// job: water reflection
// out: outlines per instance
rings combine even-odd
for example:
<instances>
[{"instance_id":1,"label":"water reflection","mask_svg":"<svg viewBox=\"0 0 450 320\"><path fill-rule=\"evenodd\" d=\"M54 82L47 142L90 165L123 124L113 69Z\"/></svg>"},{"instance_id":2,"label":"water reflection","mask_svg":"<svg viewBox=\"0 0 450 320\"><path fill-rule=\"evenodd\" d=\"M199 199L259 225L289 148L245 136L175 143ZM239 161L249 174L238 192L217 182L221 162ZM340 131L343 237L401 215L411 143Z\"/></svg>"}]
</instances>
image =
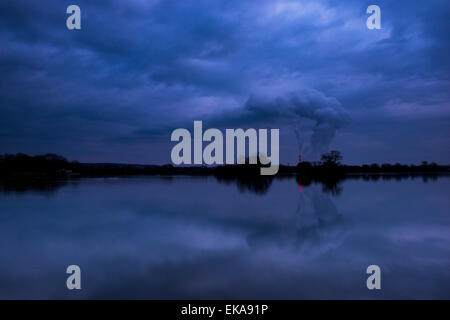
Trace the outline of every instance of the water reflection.
<instances>
[{"instance_id":1,"label":"water reflection","mask_svg":"<svg viewBox=\"0 0 450 320\"><path fill-rule=\"evenodd\" d=\"M330 243L339 243L339 238L342 238L346 228L343 216L339 214L333 199L337 194L333 192L324 192L324 186L319 183L310 183L307 185L298 184L297 195L297 203L291 214L286 215L287 220L280 224L274 224L269 228L259 228L249 233L246 239L251 247L265 247L270 246L275 243L283 247L290 247L300 251L307 247L309 251L313 250L318 252L322 251L322 247L329 247Z\"/></svg>"},{"instance_id":2,"label":"water reflection","mask_svg":"<svg viewBox=\"0 0 450 320\"><path fill-rule=\"evenodd\" d=\"M246 176L224 177L218 176L216 178L219 183L232 184L236 184L240 192L247 192L253 193L259 195L264 195L269 189L273 181L273 177L267 176Z\"/></svg>"},{"instance_id":3,"label":"water reflection","mask_svg":"<svg viewBox=\"0 0 450 320\"><path fill-rule=\"evenodd\" d=\"M450 186L449 178L427 179L434 183L424 183L422 178L405 177L397 178L350 177L344 180L324 183L292 178L251 181L218 180L214 177L196 177L178 176L169 178L154 177L81 179L75 183L69 181L50 190L51 197L42 197L42 191L4 188L0 195L0 298L215 298L266 298L450 298L450 235L448 190ZM65 287L65 268L70 264L78 264L82 269L84 289L79 292L69 292ZM382 292L367 291L365 268L371 264L379 264L383 271Z\"/></svg>"},{"instance_id":4,"label":"water reflection","mask_svg":"<svg viewBox=\"0 0 450 320\"><path fill-rule=\"evenodd\" d=\"M342 194L342 182L346 180L360 180L376 182L380 180L385 181L395 180L396 181L420 179L425 183L430 182L436 182L439 177L448 177L448 175L443 175L438 173L418 174L398 173L400 174L356 174L339 177L322 177L319 179L313 179L310 177L294 176L300 189L308 187L313 183L320 184L323 192L336 196ZM54 193L59 189L68 185L77 185L80 179L52 180L43 179L27 180L6 180L0 179L0 192L7 193L24 193L28 192L46 194L50 195ZM242 176L215 176L215 179L220 183L228 185L236 185L239 191L243 193L247 192L259 195L263 195L267 193L272 184L273 180L291 179L293 176L274 176L244 175ZM171 182L179 176L162 175L157 177L162 182ZM96 180L116 180L121 178L115 177L108 177L104 178L92 178ZM210 176L193 176L192 179L200 179L207 180Z\"/></svg>"},{"instance_id":5,"label":"water reflection","mask_svg":"<svg viewBox=\"0 0 450 320\"><path fill-rule=\"evenodd\" d=\"M12 193L33 193L50 195L54 193L59 189L69 184L76 185L78 181L74 180L12 180L4 180L0 179L0 192L5 194Z\"/></svg>"},{"instance_id":6,"label":"water reflection","mask_svg":"<svg viewBox=\"0 0 450 320\"><path fill-rule=\"evenodd\" d=\"M334 224L340 219L340 217L334 204L331 195L325 192L318 191L318 186L315 185L310 188L303 188L299 193L299 202L297 207L297 211L299 230L304 231L312 230Z\"/></svg>"}]
</instances>

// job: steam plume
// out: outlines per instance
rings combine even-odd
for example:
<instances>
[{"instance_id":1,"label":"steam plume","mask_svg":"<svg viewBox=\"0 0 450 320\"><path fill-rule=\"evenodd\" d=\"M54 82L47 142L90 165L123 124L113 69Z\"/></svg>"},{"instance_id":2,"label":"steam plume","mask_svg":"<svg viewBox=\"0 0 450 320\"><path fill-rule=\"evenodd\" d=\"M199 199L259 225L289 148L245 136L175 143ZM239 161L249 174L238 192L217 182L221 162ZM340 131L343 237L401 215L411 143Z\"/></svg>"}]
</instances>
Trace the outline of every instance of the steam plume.
<instances>
[{"instance_id":1,"label":"steam plume","mask_svg":"<svg viewBox=\"0 0 450 320\"><path fill-rule=\"evenodd\" d=\"M297 93L292 93L285 96L270 98L259 96L250 96L245 106L245 112L255 120L266 121L281 121L292 124L297 140L299 153L306 152L310 158L315 159L321 154L327 151L329 146L336 134L337 130L349 122L349 117L337 99L326 96L318 91L309 89L307 90L302 90ZM311 136L308 145L304 147L304 131L300 126L303 119L308 119L314 122Z\"/></svg>"}]
</instances>

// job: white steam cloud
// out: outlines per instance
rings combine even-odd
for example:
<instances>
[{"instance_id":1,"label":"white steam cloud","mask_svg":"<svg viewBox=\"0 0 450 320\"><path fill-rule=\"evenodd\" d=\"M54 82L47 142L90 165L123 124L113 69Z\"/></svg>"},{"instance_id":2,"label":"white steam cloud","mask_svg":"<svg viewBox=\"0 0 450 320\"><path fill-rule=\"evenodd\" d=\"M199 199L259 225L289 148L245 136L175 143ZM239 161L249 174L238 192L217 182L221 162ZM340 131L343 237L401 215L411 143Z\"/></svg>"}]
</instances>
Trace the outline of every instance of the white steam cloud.
<instances>
[{"instance_id":1,"label":"white steam cloud","mask_svg":"<svg viewBox=\"0 0 450 320\"><path fill-rule=\"evenodd\" d=\"M349 122L350 118L346 111L342 107L338 100L332 97L328 97L319 91L308 89L278 97L250 96L245 105L245 113L255 121L280 121L292 124L297 140L299 153L306 154L310 160L315 160L322 154L328 151L330 144L335 136L338 129L344 126ZM313 120L313 125L312 132L309 139L309 143L305 144L305 130L302 126L306 119Z\"/></svg>"}]
</instances>

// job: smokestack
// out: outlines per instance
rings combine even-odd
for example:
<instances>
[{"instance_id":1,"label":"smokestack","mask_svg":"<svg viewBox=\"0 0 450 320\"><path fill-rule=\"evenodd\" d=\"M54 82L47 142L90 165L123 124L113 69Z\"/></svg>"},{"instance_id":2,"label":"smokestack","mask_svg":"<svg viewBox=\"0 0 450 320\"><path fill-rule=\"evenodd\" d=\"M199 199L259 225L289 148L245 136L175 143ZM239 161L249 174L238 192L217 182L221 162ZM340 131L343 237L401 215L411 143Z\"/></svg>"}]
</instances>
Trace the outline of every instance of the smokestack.
<instances>
[{"instance_id":1,"label":"smokestack","mask_svg":"<svg viewBox=\"0 0 450 320\"><path fill-rule=\"evenodd\" d=\"M299 154L298 157L298 164L302 163L301 162L301 154Z\"/></svg>"}]
</instances>

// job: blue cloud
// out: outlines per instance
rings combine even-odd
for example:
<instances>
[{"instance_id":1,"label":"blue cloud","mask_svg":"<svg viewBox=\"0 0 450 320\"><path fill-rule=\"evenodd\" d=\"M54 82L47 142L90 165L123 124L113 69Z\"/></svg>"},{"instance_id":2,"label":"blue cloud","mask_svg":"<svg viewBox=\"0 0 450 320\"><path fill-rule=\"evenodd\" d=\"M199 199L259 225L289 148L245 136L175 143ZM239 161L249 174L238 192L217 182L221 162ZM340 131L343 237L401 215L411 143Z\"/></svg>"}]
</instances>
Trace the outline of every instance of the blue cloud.
<instances>
[{"instance_id":1,"label":"blue cloud","mask_svg":"<svg viewBox=\"0 0 450 320\"><path fill-rule=\"evenodd\" d=\"M65 28L67 2L54 0L41 3L18 0L0 4L0 38L3 44L0 53L0 148L1 152L62 153L70 158L94 161L167 162L170 131L179 126L191 126L194 119L207 120L206 124L230 127L274 123L285 116L283 107L276 104L277 98L307 89L337 102L340 108L353 119L350 125L339 127L331 146L341 149L348 162L417 161L425 160L448 163L450 159L448 146L450 117L448 20L450 9L445 2L378 1L382 14L382 30L368 30L365 24L368 2L340 1L181 1L78 1L82 14L82 30L70 31ZM296 161L296 142L291 126L285 124L282 135L282 162ZM270 102L270 108L248 109L253 98L263 96ZM312 134L313 127L305 127L306 134Z\"/></svg>"}]
</instances>

